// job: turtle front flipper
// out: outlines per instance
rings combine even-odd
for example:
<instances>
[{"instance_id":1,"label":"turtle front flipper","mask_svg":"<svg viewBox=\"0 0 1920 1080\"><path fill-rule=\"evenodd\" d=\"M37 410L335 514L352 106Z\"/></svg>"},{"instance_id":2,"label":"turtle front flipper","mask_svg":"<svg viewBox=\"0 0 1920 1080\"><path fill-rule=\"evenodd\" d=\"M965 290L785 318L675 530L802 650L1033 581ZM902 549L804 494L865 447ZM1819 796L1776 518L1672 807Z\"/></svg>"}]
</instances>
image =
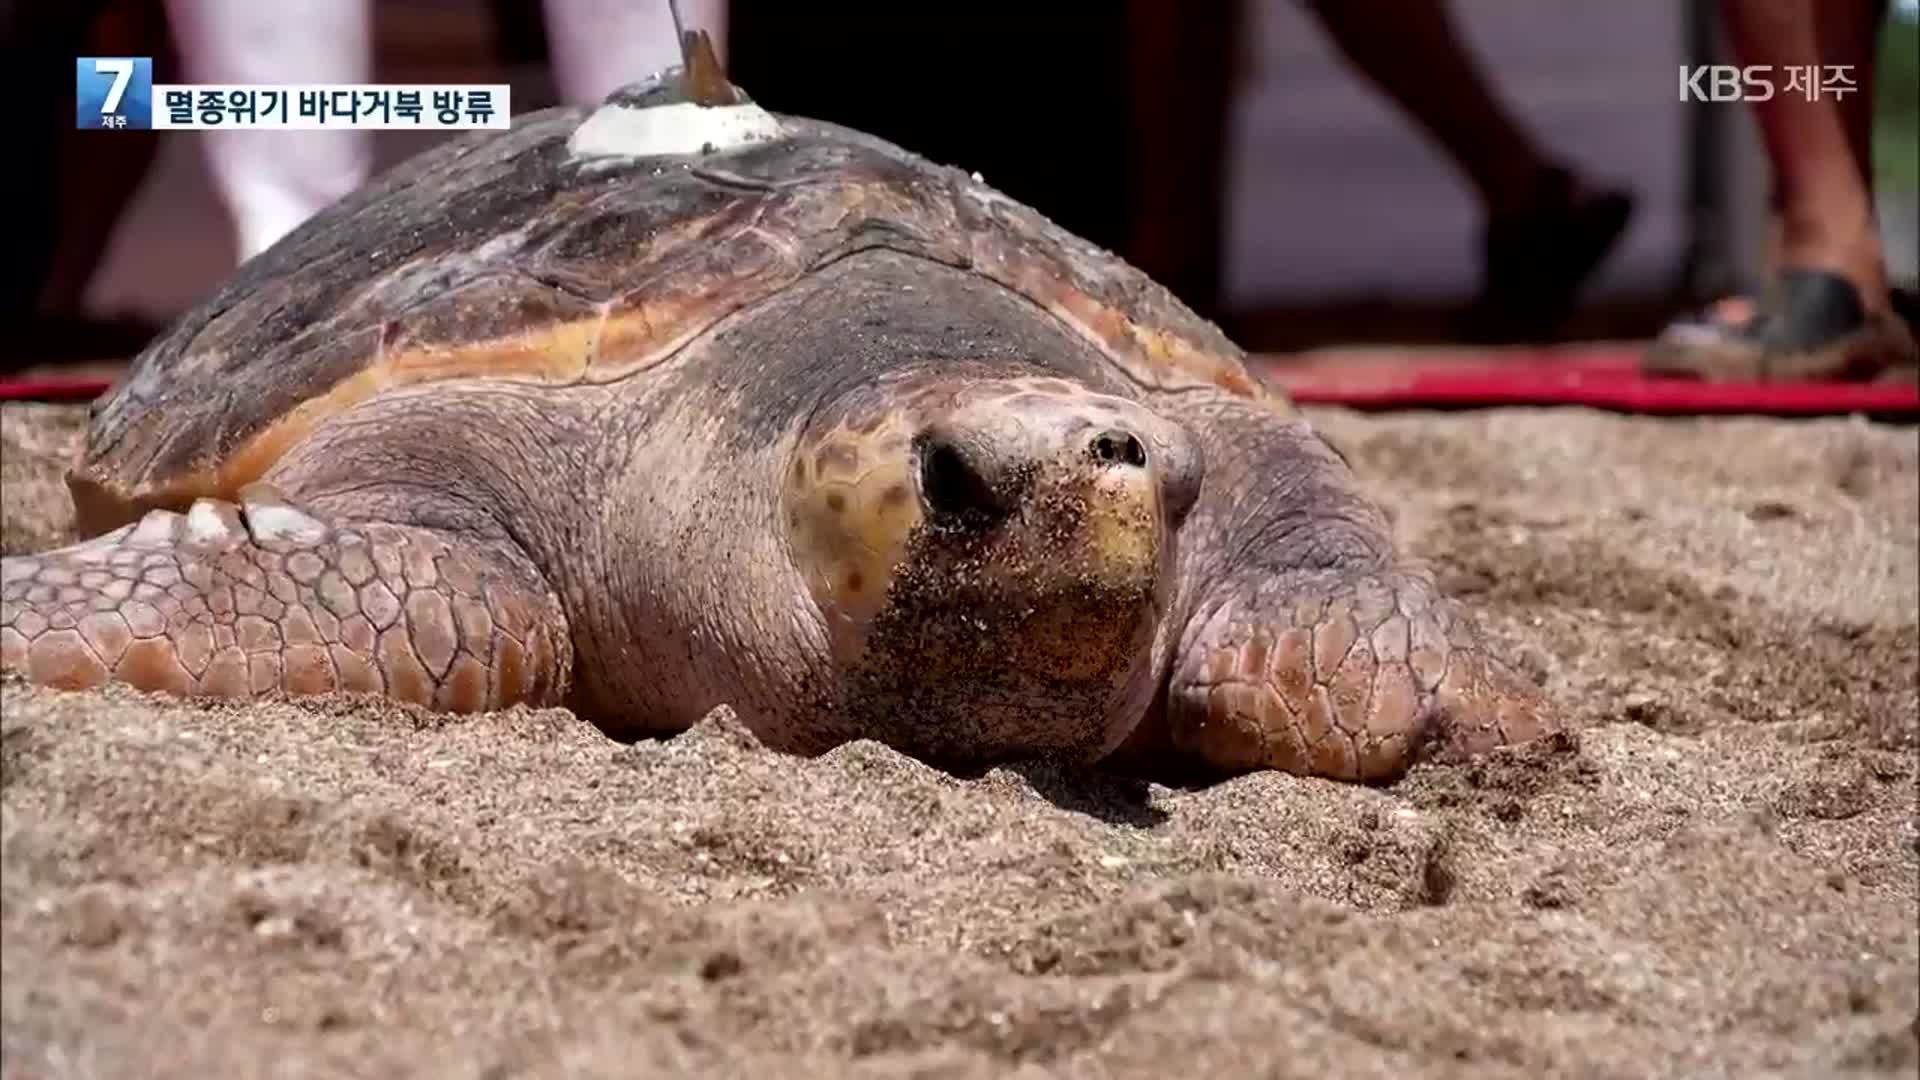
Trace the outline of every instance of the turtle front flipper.
<instances>
[{"instance_id":1,"label":"turtle front flipper","mask_svg":"<svg viewBox=\"0 0 1920 1080\"><path fill-rule=\"evenodd\" d=\"M1552 724L1541 692L1498 659L1464 609L1438 594L1425 570L1398 559L1385 516L1362 496L1346 464L1302 419L1281 414L1266 403L1208 394L1167 408L1200 431L1208 466L1199 502L1181 536L1185 624L1179 635L1166 697L1165 736L1175 747L1229 773L1264 768L1349 780L1389 780L1423 759L1455 760L1545 734Z\"/></svg>"},{"instance_id":2,"label":"turtle front flipper","mask_svg":"<svg viewBox=\"0 0 1920 1080\"><path fill-rule=\"evenodd\" d=\"M113 683L183 695L228 698L357 691L449 711L478 711L517 703L558 704L567 684L571 655L565 624L549 589L512 555L440 530L374 522L329 524L294 506L267 484L242 489L237 504L202 498L183 514L156 509L136 523L81 544L41 554L0 560L0 665L37 683L69 689Z\"/></svg>"}]
</instances>

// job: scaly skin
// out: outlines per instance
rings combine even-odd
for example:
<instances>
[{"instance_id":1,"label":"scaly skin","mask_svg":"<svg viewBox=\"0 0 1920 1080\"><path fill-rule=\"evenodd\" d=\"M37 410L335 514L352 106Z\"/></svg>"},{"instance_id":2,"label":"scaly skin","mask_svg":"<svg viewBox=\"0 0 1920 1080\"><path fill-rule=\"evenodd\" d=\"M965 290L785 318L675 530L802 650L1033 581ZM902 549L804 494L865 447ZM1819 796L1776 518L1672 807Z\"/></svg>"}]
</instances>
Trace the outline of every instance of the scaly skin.
<instances>
[{"instance_id":1,"label":"scaly skin","mask_svg":"<svg viewBox=\"0 0 1920 1080\"><path fill-rule=\"evenodd\" d=\"M1188 619L1179 634L1161 733L1147 732L1225 772L1269 768L1346 780L1392 780L1419 759L1453 760L1541 736L1551 724L1540 692L1499 661L1463 609L1438 594L1424 568L1398 558L1387 519L1360 492L1347 464L1299 417L1247 399L1203 393L1163 397L1157 404L1200 434L1208 466L1201 496L1182 534L1181 587Z\"/></svg>"},{"instance_id":2,"label":"scaly skin","mask_svg":"<svg viewBox=\"0 0 1920 1080\"><path fill-rule=\"evenodd\" d=\"M1275 587L1227 600L1194 629L1173 680L1169 701L1174 744L1229 772L1268 768L1338 779L1379 780L1395 778L1416 760L1456 760L1544 735L1546 722L1539 694L1489 655L1479 633L1458 606L1435 595L1431 582L1415 567L1359 579L1277 579Z\"/></svg>"},{"instance_id":3,"label":"scaly skin","mask_svg":"<svg viewBox=\"0 0 1920 1080\"><path fill-rule=\"evenodd\" d=\"M45 685L78 689L116 682L147 690L213 697L363 692L448 711L479 711L521 702L552 705L564 695L571 658L563 620L543 584L513 561L435 530L377 523L334 528L292 506L272 487L258 483L241 492L240 505L201 499L184 514L154 510L140 521L82 544L38 555L0 559L0 664Z\"/></svg>"}]
</instances>

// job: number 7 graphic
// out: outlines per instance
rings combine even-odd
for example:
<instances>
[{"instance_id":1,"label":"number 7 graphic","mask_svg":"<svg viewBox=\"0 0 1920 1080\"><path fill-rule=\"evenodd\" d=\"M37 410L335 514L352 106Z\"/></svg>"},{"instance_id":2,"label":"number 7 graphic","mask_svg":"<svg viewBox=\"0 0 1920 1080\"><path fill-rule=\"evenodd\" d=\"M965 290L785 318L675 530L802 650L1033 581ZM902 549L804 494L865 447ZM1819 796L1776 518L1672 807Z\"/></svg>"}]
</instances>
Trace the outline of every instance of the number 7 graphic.
<instances>
[{"instance_id":1,"label":"number 7 graphic","mask_svg":"<svg viewBox=\"0 0 1920 1080\"><path fill-rule=\"evenodd\" d=\"M77 127L81 129L145 129L150 127L153 101L152 57L105 57L83 56L75 58L75 98Z\"/></svg>"},{"instance_id":2,"label":"number 7 graphic","mask_svg":"<svg viewBox=\"0 0 1920 1080\"><path fill-rule=\"evenodd\" d=\"M95 72L101 74L112 74L113 80L100 109L103 115L117 112L121 100L134 73L135 65L133 60L124 58L96 59L94 66Z\"/></svg>"}]
</instances>

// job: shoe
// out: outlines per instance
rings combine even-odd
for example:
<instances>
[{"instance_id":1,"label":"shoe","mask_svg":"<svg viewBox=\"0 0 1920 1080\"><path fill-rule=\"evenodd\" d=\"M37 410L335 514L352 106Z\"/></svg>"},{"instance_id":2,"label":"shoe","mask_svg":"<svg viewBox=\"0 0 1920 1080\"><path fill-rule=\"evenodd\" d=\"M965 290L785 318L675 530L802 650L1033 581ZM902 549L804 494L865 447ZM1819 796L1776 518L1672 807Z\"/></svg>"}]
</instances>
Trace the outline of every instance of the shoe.
<instances>
[{"instance_id":1,"label":"shoe","mask_svg":"<svg viewBox=\"0 0 1920 1080\"><path fill-rule=\"evenodd\" d=\"M1502 212L1490 217L1482 236L1483 278L1481 291L1469 313L1467 331L1469 338L1488 344L1541 339L1570 314L1576 294L1616 247L1632 217L1635 201L1629 192L1613 189L1583 191L1569 171L1555 168L1547 180L1547 194L1537 208L1518 213Z\"/></svg>"},{"instance_id":2,"label":"shoe","mask_svg":"<svg viewBox=\"0 0 1920 1080\"><path fill-rule=\"evenodd\" d=\"M1920 302L1909 290L1895 290L1892 312L1868 312L1855 286L1842 276L1823 270L1790 268L1779 271L1763 295L1749 304L1723 302L1701 313L1674 321L1649 348L1641 366L1650 375L1711 381L1837 381L1912 380L1920 370L1920 352L1912 332L1912 318Z\"/></svg>"}]
</instances>

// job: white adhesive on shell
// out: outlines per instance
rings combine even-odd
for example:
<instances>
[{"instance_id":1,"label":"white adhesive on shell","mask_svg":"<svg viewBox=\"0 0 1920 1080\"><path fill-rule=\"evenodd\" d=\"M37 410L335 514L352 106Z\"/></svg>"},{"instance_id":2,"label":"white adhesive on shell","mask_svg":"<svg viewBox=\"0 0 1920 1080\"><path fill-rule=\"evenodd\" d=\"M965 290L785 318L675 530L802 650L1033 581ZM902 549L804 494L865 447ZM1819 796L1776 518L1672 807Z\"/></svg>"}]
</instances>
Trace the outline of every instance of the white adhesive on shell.
<instances>
[{"instance_id":1,"label":"white adhesive on shell","mask_svg":"<svg viewBox=\"0 0 1920 1080\"><path fill-rule=\"evenodd\" d=\"M608 104L588 116L568 138L568 153L577 158L631 158L709 153L782 138L784 133L776 117L757 105L703 106L689 102L641 107Z\"/></svg>"},{"instance_id":2,"label":"white adhesive on shell","mask_svg":"<svg viewBox=\"0 0 1920 1080\"><path fill-rule=\"evenodd\" d=\"M266 503L249 503L246 507L248 525L256 541L265 542L287 541L305 544L319 543L327 538L328 530L324 523L289 505Z\"/></svg>"},{"instance_id":3,"label":"white adhesive on shell","mask_svg":"<svg viewBox=\"0 0 1920 1080\"><path fill-rule=\"evenodd\" d=\"M134 531L135 525L126 525L87 540L67 550L76 557L85 558L93 554L111 555Z\"/></svg>"},{"instance_id":4,"label":"white adhesive on shell","mask_svg":"<svg viewBox=\"0 0 1920 1080\"><path fill-rule=\"evenodd\" d=\"M220 512L214 503L204 498L193 503L185 517L185 538L188 543L203 545L221 545L235 540L229 522Z\"/></svg>"},{"instance_id":5,"label":"white adhesive on shell","mask_svg":"<svg viewBox=\"0 0 1920 1080\"><path fill-rule=\"evenodd\" d=\"M170 545L176 538L176 515L166 511L154 510L148 512L137 524L134 530L126 539L128 545Z\"/></svg>"}]
</instances>

